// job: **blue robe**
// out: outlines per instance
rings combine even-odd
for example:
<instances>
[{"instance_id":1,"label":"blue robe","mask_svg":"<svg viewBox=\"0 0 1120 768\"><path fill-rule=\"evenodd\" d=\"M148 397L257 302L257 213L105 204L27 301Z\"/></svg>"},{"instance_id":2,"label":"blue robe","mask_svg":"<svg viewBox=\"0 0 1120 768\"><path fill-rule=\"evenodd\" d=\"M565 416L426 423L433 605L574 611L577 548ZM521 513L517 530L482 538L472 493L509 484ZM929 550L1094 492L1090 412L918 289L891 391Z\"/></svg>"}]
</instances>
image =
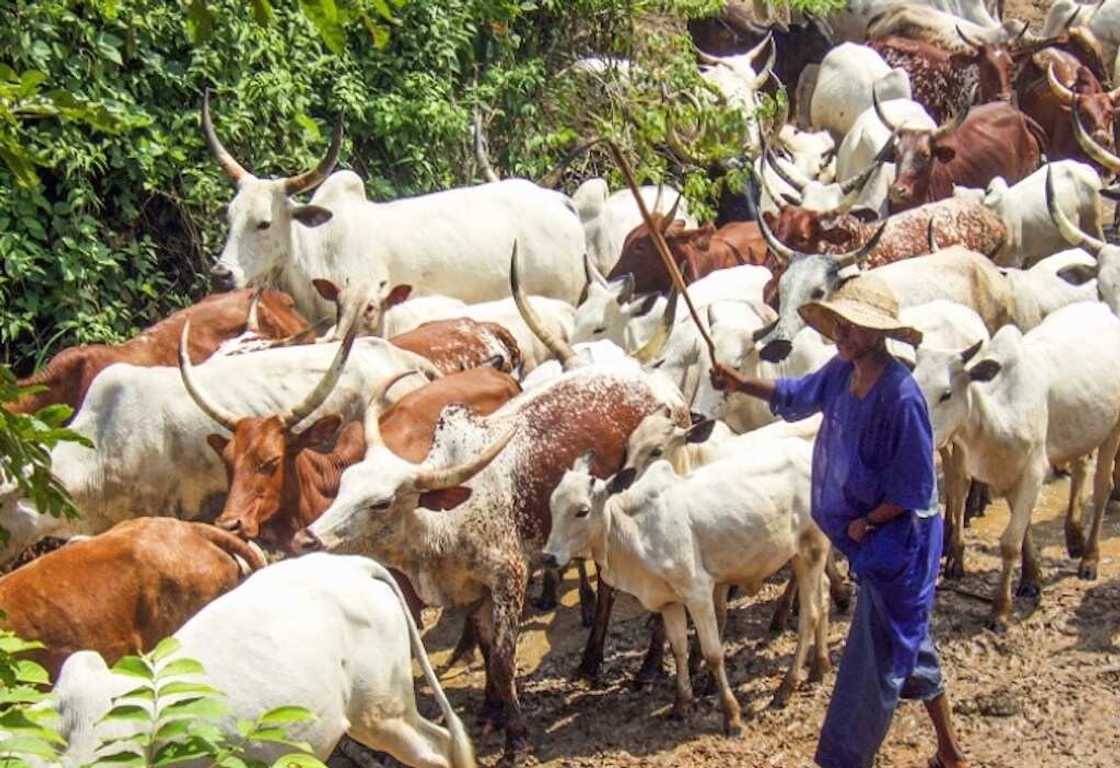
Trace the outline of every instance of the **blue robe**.
<instances>
[{"instance_id":1,"label":"blue robe","mask_svg":"<svg viewBox=\"0 0 1120 768\"><path fill-rule=\"evenodd\" d=\"M770 404L773 413L792 422L822 411L823 421L814 446L812 473L812 516L835 547L847 557L861 585L856 610L818 752L818 762L825 766L871 766L900 697L929 699L941 692L940 666L928 632L943 540L934 473L932 429L923 395L905 367L893 359L863 399L848 391L854 365L836 357L815 373L799 378L779 380ZM847 534L848 524L884 503L895 504L907 511L855 542Z\"/></svg>"}]
</instances>

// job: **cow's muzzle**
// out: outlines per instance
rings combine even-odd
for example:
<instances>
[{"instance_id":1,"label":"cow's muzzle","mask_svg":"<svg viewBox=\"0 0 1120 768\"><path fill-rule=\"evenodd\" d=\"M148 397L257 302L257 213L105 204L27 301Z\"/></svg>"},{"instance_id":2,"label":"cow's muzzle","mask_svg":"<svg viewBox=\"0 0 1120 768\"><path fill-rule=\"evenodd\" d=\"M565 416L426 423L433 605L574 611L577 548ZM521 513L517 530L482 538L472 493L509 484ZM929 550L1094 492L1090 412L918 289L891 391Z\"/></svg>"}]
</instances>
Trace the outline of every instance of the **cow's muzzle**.
<instances>
[{"instance_id":1,"label":"cow's muzzle","mask_svg":"<svg viewBox=\"0 0 1120 768\"><path fill-rule=\"evenodd\" d=\"M221 291L229 291L235 289L235 283L232 271L220 263L212 266L210 270L211 281L214 288Z\"/></svg>"},{"instance_id":2,"label":"cow's muzzle","mask_svg":"<svg viewBox=\"0 0 1120 768\"><path fill-rule=\"evenodd\" d=\"M541 563L543 567L552 569L560 567L559 559L554 555L546 552L542 552L541 559Z\"/></svg>"},{"instance_id":3,"label":"cow's muzzle","mask_svg":"<svg viewBox=\"0 0 1120 768\"><path fill-rule=\"evenodd\" d=\"M792 343L784 339L776 339L763 346L759 351L759 355L762 360L771 363L777 363L786 359L792 351Z\"/></svg>"},{"instance_id":4,"label":"cow's muzzle","mask_svg":"<svg viewBox=\"0 0 1120 768\"><path fill-rule=\"evenodd\" d=\"M293 538L291 548L296 555L325 550L322 540L308 529L303 529L295 534Z\"/></svg>"}]
</instances>

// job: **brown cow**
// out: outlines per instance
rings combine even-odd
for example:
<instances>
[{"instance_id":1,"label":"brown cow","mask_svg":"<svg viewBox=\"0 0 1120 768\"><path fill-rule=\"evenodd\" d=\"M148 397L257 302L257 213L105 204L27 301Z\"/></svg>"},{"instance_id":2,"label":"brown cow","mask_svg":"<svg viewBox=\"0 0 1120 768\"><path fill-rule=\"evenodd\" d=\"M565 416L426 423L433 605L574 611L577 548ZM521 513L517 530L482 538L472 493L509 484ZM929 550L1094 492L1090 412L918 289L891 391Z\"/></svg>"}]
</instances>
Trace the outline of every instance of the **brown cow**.
<instances>
[{"instance_id":1,"label":"brown cow","mask_svg":"<svg viewBox=\"0 0 1120 768\"><path fill-rule=\"evenodd\" d=\"M62 403L78 411L92 381L100 371L115 363L121 362L139 366L169 366L175 364L178 339L188 318L196 331L191 340L190 355L193 362L201 362L215 352L223 342L249 331L258 336L277 339L291 336L306 328L307 323L294 308L294 301L285 293L274 291L257 292L247 289L211 295L192 306L177 312L143 331L128 341L115 345L85 345L64 349L51 359L44 370L18 382L23 387L42 385L45 391L25 396L8 407L9 411L25 413L36 411L48 405Z\"/></svg>"},{"instance_id":2,"label":"brown cow","mask_svg":"<svg viewBox=\"0 0 1120 768\"><path fill-rule=\"evenodd\" d=\"M1084 146L1073 120L1075 106L1083 131L1098 145L1114 151L1114 114L1120 103L1120 88L1106 92L1090 69L1082 65L1068 52L1050 48L1035 54L1020 80L1019 107L1040 125L1049 137L1048 160L1074 159L1101 167L1097 162L1092 149Z\"/></svg>"},{"instance_id":3,"label":"brown cow","mask_svg":"<svg viewBox=\"0 0 1120 768\"><path fill-rule=\"evenodd\" d=\"M893 151L897 177L889 189L889 210L893 213L952 196L954 184L984 189L994 176L1002 176L1009 185L1023 179L1037 168L1047 145L1045 133L1035 121L1005 102L994 102L959 112L955 118L935 129L920 129L893 125L883 112L873 88L873 105L880 121L893 132Z\"/></svg>"},{"instance_id":4,"label":"brown cow","mask_svg":"<svg viewBox=\"0 0 1120 768\"><path fill-rule=\"evenodd\" d=\"M508 372L519 367L522 359L520 348L515 338L505 327L497 323L476 321L468 318L429 321L410 331L390 338L388 342L398 347L425 357L441 372L445 374L488 365L495 358L501 358L501 368Z\"/></svg>"},{"instance_id":5,"label":"brown cow","mask_svg":"<svg viewBox=\"0 0 1120 768\"><path fill-rule=\"evenodd\" d=\"M754 222L732 222L717 229L710 224L696 229L686 229L684 222L654 213L650 215L655 226L660 227L666 242L686 281L692 282L714 271L746 264L763 264L766 252L765 244ZM671 279L657 251L647 225L643 222L627 235L620 258L606 278L612 280L630 274L634 275L634 292L668 294L672 286Z\"/></svg>"},{"instance_id":6,"label":"brown cow","mask_svg":"<svg viewBox=\"0 0 1120 768\"><path fill-rule=\"evenodd\" d=\"M246 569L255 570L266 565L259 553L237 537L209 525L168 518L130 519L95 537L65 545L0 578L0 607L7 615L3 625L21 637L41 641L46 647L31 654L55 679L67 655L82 649L96 650L111 665L123 656L148 651L161 639L172 634L206 604L238 585Z\"/></svg>"}]
</instances>

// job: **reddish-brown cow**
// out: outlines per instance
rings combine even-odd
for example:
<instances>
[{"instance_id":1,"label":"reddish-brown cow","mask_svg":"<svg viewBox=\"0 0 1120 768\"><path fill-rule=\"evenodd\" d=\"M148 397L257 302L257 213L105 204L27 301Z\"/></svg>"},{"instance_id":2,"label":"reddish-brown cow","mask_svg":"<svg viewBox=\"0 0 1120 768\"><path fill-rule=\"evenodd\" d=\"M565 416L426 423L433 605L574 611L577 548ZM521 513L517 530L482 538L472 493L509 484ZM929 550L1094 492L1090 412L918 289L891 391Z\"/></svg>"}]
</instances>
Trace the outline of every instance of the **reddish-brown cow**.
<instances>
[{"instance_id":1,"label":"reddish-brown cow","mask_svg":"<svg viewBox=\"0 0 1120 768\"><path fill-rule=\"evenodd\" d=\"M994 102L976 107L933 130L894 126L883 113L877 97L873 90L873 104L880 121L894 133L893 155L897 170L895 180L889 190L890 212L896 213L925 203L952 197L954 184L984 189L993 177L1002 176L1010 185L1018 182L1036 169L1048 143L1043 130L1034 120L1005 102Z\"/></svg>"},{"instance_id":2,"label":"reddish-brown cow","mask_svg":"<svg viewBox=\"0 0 1120 768\"><path fill-rule=\"evenodd\" d=\"M1040 125L1049 137L1048 160L1074 159L1101 167L1093 148L1084 146L1084 140L1079 140L1077 127L1074 122L1074 106L1083 131L1099 146L1114 150L1114 114L1120 103L1120 88L1105 92L1096 76L1070 53L1054 48L1049 48L1033 56L1020 79L1019 107Z\"/></svg>"},{"instance_id":3,"label":"reddish-brown cow","mask_svg":"<svg viewBox=\"0 0 1120 768\"><path fill-rule=\"evenodd\" d=\"M716 270L729 268L745 264L762 264L766 253L765 244L754 222L733 222L717 229L710 224L696 229L686 229L684 223L656 213L651 215L654 225L660 227L666 242L686 281L692 282ZM606 278L612 280L630 274L634 275L634 291L638 293L656 293L668 294L672 286L671 279L657 251L647 225L643 222L627 235L620 258Z\"/></svg>"},{"instance_id":4,"label":"reddish-brown cow","mask_svg":"<svg viewBox=\"0 0 1120 768\"><path fill-rule=\"evenodd\" d=\"M467 318L431 321L405 333L390 338L388 342L398 347L425 357L441 372L446 374L488 365L497 357L501 358L501 368L508 372L517 368L522 360L519 345L511 333L502 325L490 322L480 322Z\"/></svg>"},{"instance_id":5,"label":"reddish-brown cow","mask_svg":"<svg viewBox=\"0 0 1120 768\"><path fill-rule=\"evenodd\" d=\"M46 390L22 398L7 408L14 412L33 412L48 405L62 403L78 411L92 381L100 371L112 364L122 362L138 366L167 366L175 364L179 336L188 318L195 332L191 338L190 355L193 362L201 362L215 352L223 341L234 338L248 330L261 337L284 338L303 330L307 324L294 308L294 300L284 292L264 291L255 302L255 291L247 289L208 296L196 304L173 314L127 341L117 345L86 345L67 348L54 356L43 371L20 381L21 386L44 385Z\"/></svg>"},{"instance_id":6,"label":"reddish-brown cow","mask_svg":"<svg viewBox=\"0 0 1120 768\"><path fill-rule=\"evenodd\" d=\"M209 525L168 518L142 518L126 521L89 540L72 542L0 578L0 608L8 614L2 625L24 638L40 640L46 647L31 654L55 679L67 655L82 649L96 650L111 665L123 656L148 651L161 639L174 633L203 606L236 586L244 574L242 568L259 569L266 565L258 552L233 535Z\"/></svg>"}]
</instances>

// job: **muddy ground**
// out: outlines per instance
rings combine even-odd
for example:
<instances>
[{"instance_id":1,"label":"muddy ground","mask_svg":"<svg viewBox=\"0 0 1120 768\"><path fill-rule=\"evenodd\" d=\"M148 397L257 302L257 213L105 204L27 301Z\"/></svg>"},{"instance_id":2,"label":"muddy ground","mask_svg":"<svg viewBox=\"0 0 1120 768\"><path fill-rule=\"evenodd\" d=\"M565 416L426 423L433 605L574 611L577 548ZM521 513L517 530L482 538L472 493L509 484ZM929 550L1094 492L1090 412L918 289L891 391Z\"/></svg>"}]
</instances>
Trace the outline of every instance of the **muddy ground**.
<instances>
[{"instance_id":1,"label":"muddy ground","mask_svg":"<svg viewBox=\"0 0 1120 768\"><path fill-rule=\"evenodd\" d=\"M990 605L977 597L991 595L999 570L997 540L1007 520L1007 507L1000 501L966 531L968 576L960 583L942 583L937 600L934 632L943 660L960 734L974 765L980 768L1117 766L1120 756L1120 511L1115 505L1105 522L1100 576L1096 582L1081 581L1064 550L1062 520L1069 481L1058 480L1045 487L1032 530L1043 552L1044 588L1039 605L1018 601L1015 625L1002 637L986 628ZM551 766L808 766L835 677L831 672L822 685L804 685L785 710L769 710L768 702L791 658L796 640L792 630L773 638L766 628L785 579L773 579L757 597L735 601L724 638L731 681L748 717L742 738L724 738L716 699L704 698L690 721L676 722L666 717L673 695L671 654L667 654L665 679L651 688L633 691L628 681L639 665L646 640L645 615L633 599L621 596L609 639L602 686L568 680L578 662L587 631L580 626L573 570L561 610L543 615L534 611L525 621L517 654L522 700L532 726L536 752L530 763ZM900 707L877 766L923 766L933 751L932 732L920 704L907 703ZM481 703L483 676L477 663L440 674L454 705L472 730L482 766L497 765L502 747L500 736L481 737L472 722ZM445 664L459 632L458 618L431 626L424 638L438 670ZM833 611L830 639L831 659L837 665L850 619Z\"/></svg>"}]
</instances>

